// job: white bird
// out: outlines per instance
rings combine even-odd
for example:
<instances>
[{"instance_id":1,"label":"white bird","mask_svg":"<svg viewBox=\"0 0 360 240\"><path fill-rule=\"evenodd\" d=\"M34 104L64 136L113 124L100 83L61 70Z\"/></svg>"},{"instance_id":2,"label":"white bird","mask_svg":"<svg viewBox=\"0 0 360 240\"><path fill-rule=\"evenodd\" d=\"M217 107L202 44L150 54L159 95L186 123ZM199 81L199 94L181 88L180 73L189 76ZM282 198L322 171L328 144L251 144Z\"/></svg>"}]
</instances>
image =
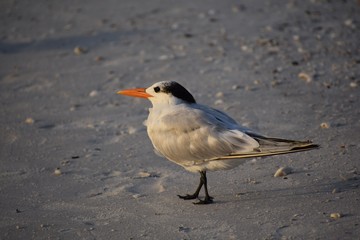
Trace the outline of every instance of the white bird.
<instances>
[{"instance_id":1,"label":"white bird","mask_svg":"<svg viewBox=\"0 0 360 240\"><path fill-rule=\"evenodd\" d=\"M195 204L204 204L213 203L213 198L208 194L206 171L226 170L233 168L244 162L240 159L255 157L283 154L313 149L319 146L308 141L298 141L283 139L266 137L240 125L233 119L223 112L201 104L197 104L194 98L183 86L176 82L170 81L163 81L154 84L147 88L138 88L119 91L118 94L149 99L153 107L149 109L149 115L146 123L148 135L156 151L169 160L180 165L190 172L199 172L201 176L199 185L194 194L178 195L181 199L187 200L192 199L198 199L200 190L204 186L205 194L205 198Z\"/></svg>"}]
</instances>

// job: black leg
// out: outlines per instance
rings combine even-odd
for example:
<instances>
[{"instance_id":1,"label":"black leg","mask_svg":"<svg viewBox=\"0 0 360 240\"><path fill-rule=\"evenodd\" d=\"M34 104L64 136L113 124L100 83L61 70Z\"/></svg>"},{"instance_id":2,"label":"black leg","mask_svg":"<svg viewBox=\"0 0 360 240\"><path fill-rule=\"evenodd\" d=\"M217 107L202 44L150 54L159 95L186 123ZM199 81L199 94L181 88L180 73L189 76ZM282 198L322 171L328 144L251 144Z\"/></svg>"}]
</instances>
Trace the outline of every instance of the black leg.
<instances>
[{"instance_id":1,"label":"black leg","mask_svg":"<svg viewBox=\"0 0 360 240\"><path fill-rule=\"evenodd\" d=\"M179 195L177 196L180 198L185 200L196 199L198 198L200 190L204 184L205 195L205 199L203 200L199 200L199 202L195 202L194 204L208 204L213 202L212 199L214 199L210 196L209 195L207 186L207 182L206 171L200 171L200 182L194 194L188 194L183 196Z\"/></svg>"},{"instance_id":2,"label":"black leg","mask_svg":"<svg viewBox=\"0 0 360 240\"><path fill-rule=\"evenodd\" d=\"M200 174L201 174L201 178L203 183L205 192L205 196L204 200L199 200L199 202L195 202L194 204L209 204L213 202L213 197L210 196L208 192L207 183L206 171L201 171Z\"/></svg>"}]
</instances>

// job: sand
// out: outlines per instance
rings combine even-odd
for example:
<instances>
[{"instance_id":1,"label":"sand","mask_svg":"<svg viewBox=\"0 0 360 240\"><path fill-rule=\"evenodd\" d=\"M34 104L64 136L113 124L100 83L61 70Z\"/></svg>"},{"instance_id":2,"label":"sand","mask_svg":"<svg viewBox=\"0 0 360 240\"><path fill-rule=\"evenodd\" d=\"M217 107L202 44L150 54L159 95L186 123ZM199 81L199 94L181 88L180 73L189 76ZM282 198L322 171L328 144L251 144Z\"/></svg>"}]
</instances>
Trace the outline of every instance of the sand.
<instances>
[{"instance_id":1,"label":"sand","mask_svg":"<svg viewBox=\"0 0 360 240\"><path fill-rule=\"evenodd\" d=\"M360 87L360 5L358 1L275 1L187 1L117 1L113 0L99 1L26 1L4 0L0 3L1 38L0 45L0 158L0 239L360 239L360 221ZM208 173L209 192L215 199L214 204L198 206L175 196L195 191L199 177L156 155L148 138L143 123L147 116L148 101L116 95L117 90L134 87L146 87L160 80L177 80L191 91L198 102L225 111L240 123L269 136L312 141L322 146L317 150L274 157L253 159L232 170ZM292 170L287 176L273 177L281 166Z\"/></svg>"}]
</instances>

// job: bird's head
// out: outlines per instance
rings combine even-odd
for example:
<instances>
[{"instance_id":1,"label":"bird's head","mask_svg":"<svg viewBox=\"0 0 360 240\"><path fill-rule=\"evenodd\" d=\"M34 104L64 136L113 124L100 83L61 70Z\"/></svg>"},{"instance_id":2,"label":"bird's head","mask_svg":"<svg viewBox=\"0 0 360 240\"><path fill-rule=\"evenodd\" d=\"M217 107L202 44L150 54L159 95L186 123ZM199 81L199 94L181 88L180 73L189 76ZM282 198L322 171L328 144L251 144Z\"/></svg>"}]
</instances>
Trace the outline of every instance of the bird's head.
<instances>
[{"instance_id":1,"label":"bird's head","mask_svg":"<svg viewBox=\"0 0 360 240\"><path fill-rule=\"evenodd\" d=\"M167 104L174 105L181 103L186 103L191 104L196 102L194 98L183 86L176 82L172 81L161 81L163 82L158 82L147 88L139 88L122 90L116 93L120 94L135 97L146 98L151 101L153 105L163 104Z\"/></svg>"}]
</instances>

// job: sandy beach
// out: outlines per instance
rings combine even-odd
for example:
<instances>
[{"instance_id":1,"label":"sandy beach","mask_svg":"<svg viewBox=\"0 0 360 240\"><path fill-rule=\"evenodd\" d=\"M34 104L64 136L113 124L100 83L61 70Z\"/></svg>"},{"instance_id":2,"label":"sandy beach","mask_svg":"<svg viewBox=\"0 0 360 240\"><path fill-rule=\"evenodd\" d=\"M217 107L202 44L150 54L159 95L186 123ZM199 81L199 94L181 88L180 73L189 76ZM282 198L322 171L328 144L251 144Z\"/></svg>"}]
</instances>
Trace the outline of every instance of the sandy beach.
<instances>
[{"instance_id":1,"label":"sandy beach","mask_svg":"<svg viewBox=\"0 0 360 240\"><path fill-rule=\"evenodd\" d=\"M35 1L2 0L0 4L0 109L0 239L360 239L360 2L353 0L343 1L301 0L188 1L143 0ZM311 151L271 157L251 159L233 170L208 173L209 190L214 199L214 204L199 206L178 198L177 194L193 193L200 177L155 154L143 123L151 105L147 100L130 98L116 94L118 90L136 87L146 87L163 80L177 81L187 88L198 102L226 112L241 124L269 136L301 140L311 140L322 147ZM273 177L280 166L292 169L287 176Z\"/></svg>"}]
</instances>

